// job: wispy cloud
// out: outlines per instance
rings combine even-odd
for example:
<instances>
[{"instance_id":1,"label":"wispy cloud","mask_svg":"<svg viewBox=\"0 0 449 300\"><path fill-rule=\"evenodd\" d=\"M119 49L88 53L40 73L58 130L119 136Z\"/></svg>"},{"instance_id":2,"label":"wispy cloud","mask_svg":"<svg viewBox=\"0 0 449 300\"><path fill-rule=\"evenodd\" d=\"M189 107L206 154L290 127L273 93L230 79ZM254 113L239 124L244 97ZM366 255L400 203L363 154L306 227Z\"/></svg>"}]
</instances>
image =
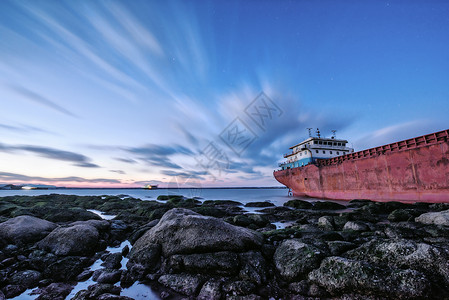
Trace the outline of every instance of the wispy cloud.
<instances>
[{"instance_id":1,"label":"wispy cloud","mask_svg":"<svg viewBox=\"0 0 449 300\"><path fill-rule=\"evenodd\" d=\"M73 176L69 177L63 177L59 178L34 176L30 176L16 173L0 172L0 180L5 180L10 182L12 181L29 182L27 183L36 182L43 182L47 183L54 182L64 182L87 183L103 183L120 184L121 181L114 179L97 178L91 179L80 177Z\"/></svg>"},{"instance_id":2,"label":"wispy cloud","mask_svg":"<svg viewBox=\"0 0 449 300\"><path fill-rule=\"evenodd\" d=\"M126 172L122 170L110 170L108 171L115 173L124 175L122 174L126 174Z\"/></svg>"},{"instance_id":3,"label":"wispy cloud","mask_svg":"<svg viewBox=\"0 0 449 300\"><path fill-rule=\"evenodd\" d=\"M99 168L99 166L93 163L91 163L91 159L86 156L82 154L77 153L48 147L37 146L31 145L8 145L0 143L0 151L7 152L12 152L23 151L33 153L41 156L47 158L56 160L72 162L74 166L89 168Z\"/></svg>"},{"instance_id":4,"label":"wispy cloud","mask_svg":"<svg viewBox=\"0 0 449 300\"><path fill-rule=\"evenodd\" d=\"M115 160L131 164L136 164L137 162L136 160L127 158L114 158Z\"/></svg>"},{"instance_id":5,"label":"wispy cloud","mask_svg":"<svg viewBox=\"0 0 449 300\"><path fill-rule=\"evenodd\" d=\"M4 124L0 123L0 129L8 131L10 131L18 133L27 133L27 134L31 133L35 134L36 133L41 133L54 134L54 133L38 127L20 124L16 125Z\"/></svg>"},{"instance_id":6,"label":"wispy cloud","mask_svg":"<svg viewBox=\"0 0 449 300\"><path fill-rule=\"evenodd\" d=\"M77 117L76 115L63 107L59 105L55 102L41 95L22 86L17 85L13 84L9 84L8 87L23 98L24 99L38 104L72 117Z\"/></svg>"}]
</instances>

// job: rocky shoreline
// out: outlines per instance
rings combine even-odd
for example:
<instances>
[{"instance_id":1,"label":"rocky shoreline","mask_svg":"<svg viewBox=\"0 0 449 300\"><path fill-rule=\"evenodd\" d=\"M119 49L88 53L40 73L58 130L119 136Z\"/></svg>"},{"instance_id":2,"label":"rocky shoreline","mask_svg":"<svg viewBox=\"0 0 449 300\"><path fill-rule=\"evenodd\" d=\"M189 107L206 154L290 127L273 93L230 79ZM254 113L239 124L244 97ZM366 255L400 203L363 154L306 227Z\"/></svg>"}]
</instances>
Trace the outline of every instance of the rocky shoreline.
<instances>
[{"instance_id":1,"label":"rocky shoreline","mask_svg":"<svg viewBox=\"0 0 449 300\"><path fill-rule=\"evenodd\" d=\"M32 289L37 299L66 299L78 282L92 280L93 284L77 292L73 299L133 299L121 294L123 290L139 281L147 284L162 299L449 299L449 204L432 204L424 203L406 204L395 202L380 203L363 200L353 200L346 206L330 201L310 202L292 199L279 208L268 202L247 203L245 212L243 204L233 201L201 201L180 196L159 196L158 201L144 201L125 196L82 196L53 194L32 197L14 196L0 198L0 299L11 299ZM115 253L105 251L108 246L117 246L127 240L133 245ZM110 220L104 220L90 209L117 216ZM89 266L101 259L101 268L93 271ZM274 223L290 224L287 228L277 229Z\"/></svg>"}]
</instances>

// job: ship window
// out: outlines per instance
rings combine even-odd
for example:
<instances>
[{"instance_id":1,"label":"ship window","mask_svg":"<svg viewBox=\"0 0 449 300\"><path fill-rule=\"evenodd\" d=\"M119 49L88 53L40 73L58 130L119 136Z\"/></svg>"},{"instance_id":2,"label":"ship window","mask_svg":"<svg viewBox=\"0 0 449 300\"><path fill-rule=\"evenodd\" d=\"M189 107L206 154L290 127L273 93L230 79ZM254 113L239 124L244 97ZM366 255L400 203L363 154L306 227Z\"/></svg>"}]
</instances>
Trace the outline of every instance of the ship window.
<instances>
[{"instance_id":1,"label":"ship window","mask_svg":"<svg viewBox=\"0 0 449 300\"><path fill-rule=\"evenodd\" d=\"M325 154L326 153L323 149L323 154Z\"/></svg>"},{"instance_id":2,"label":"ship window","mask_svg":"<svg viewBox=\"0 0 449 300\"><path fill-rule=\"evenodd\" d=\"M339 155L339 152L337 150L337 155Z\"/></svg>"},{"instance_id":3,"label":"ship window","mask_svg":"<svg viewBox=\"0 0 449 300\"><path fill-rule=\"evenodd\" d=\"M330 151L330 154L332 154L332 151Z\"/></svg>"},{"instance_id":4,"label":"ship window","mask_svg":"<svg viewBox=\"0 0 449 300\"><path fill-rule=\"evenodd\" d=\"M318 149L317 151L316 149L316 153L319 153Z\"/></svg>"},{"instance_id":5,"label":"ship window","mask_svg":"<svg viewBox=\"0 0 449 300\"><path fill-rule=\"evenodd\" d=\"M319 140L319 144L322 144L321 140L320 142Z\"/></svg>"},{"instance_id":6,"label":"ship window","mask_svg":"<svg viewBox=\"0 0 449 300\"><path fill-rule=\"evenodd\" d=\"M338 143L334 142L334 146L337 146L337 144Z\"/></svg>"}]
</instances>

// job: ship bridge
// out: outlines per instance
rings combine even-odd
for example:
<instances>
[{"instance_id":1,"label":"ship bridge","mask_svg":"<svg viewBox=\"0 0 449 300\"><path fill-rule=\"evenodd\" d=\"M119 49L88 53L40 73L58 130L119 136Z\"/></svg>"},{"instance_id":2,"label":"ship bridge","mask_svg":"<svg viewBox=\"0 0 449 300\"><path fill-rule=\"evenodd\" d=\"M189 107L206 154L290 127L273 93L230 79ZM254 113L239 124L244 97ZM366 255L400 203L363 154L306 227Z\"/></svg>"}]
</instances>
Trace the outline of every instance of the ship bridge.
<instances>
[{"instance_id":1,"label":"ship bridge","mask_svg":"<svg viewBox=\"0 0 449 300\"><path fill-rule=\"evenodd\" d=\"M317 136L315 137L311 136L307 139L291 147L292 152L290 153L284 154L285 162L279 164L279 166L282 170L304 166L308 164L313 163L318 159L329 159L354 152L353 148L347 147L348 141L343 139L337 139L335 136L335 130L333 136L329 138L324 138L320 136L319 130L317 130Z\"/></svg>"}]
</instances>

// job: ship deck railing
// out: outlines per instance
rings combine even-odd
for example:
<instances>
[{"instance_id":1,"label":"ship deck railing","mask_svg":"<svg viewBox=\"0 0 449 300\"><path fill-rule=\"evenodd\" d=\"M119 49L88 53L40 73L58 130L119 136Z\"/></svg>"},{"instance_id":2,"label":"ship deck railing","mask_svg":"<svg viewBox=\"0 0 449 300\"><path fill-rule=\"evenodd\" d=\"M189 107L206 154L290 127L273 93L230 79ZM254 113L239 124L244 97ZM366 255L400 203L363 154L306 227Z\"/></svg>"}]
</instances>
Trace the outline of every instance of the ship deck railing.
<instances>
[{"instance_id":1,"label":"ship deck railing","mask_svg":"<svg viewBox=\"0 0 449 300\"><path fill-rule=\"evenodd\" d=\"M449 136L449 129L447 130L441 131L426 135L397 142L364 150L332 158L326 159L316 159L316 165L321 166L325 166L330 165L339 164L345 161L352 160L360 159L369 157L378 156L390 152L396 152L420 147L435 144L440 142L447 141Z\"/></svg>"}]
</instances>

